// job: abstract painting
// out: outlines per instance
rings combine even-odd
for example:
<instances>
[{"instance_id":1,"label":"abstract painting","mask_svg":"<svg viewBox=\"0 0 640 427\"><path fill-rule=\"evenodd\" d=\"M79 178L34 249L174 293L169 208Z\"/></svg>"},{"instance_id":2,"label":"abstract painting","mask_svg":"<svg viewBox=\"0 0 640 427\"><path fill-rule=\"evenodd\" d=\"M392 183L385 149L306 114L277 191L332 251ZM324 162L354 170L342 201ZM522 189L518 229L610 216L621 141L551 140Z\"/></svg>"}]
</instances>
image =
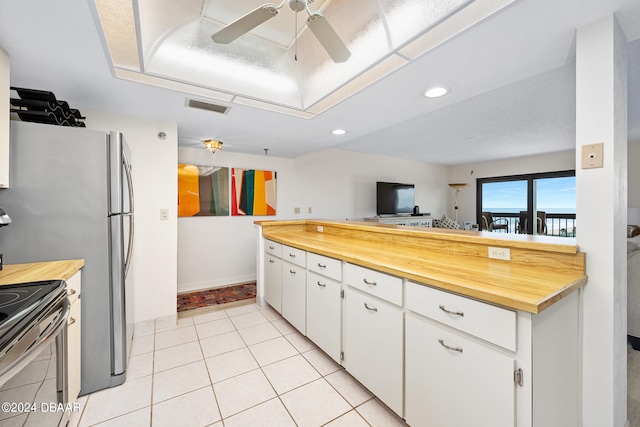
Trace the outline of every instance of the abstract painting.
<instances>
[{"instance_id":1,"label":"abstract painting","mask_svg":"<svg viewBox=\"0 0 640 427\"><path fill-rule=\"evenodd\" d=\"M178 217L207 216L229 216L229 169L226 167L206 166L186 164L178 164Z\"/></svg>"},{"instance_id":2,"label":"abstract painting","mask_svg":"<svg viewBox=\"0 0 640 427\"><path fill-rule=\"evenodd\" d=\"M232 168L232 215L237 216L243 216L250 215L254 216L263 215L276 215L276 172L250 169Z\"/></svg>"}]
</instances>

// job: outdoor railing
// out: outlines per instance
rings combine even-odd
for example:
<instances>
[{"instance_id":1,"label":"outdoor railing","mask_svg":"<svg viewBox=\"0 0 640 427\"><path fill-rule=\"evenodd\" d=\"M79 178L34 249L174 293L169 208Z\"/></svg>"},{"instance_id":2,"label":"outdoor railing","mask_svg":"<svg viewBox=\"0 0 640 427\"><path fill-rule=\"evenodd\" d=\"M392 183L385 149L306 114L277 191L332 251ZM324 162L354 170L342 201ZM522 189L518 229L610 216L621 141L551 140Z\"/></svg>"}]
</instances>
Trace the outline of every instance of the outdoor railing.
<instances>
[{"instance_id":1,"label":"outdoor railing","mask_svg":"<svg viewBox=\"0 0 640 427\"><path fill-rule=\"evenodd\" d=\"M552 236L571 237L576 237L576 214L556 213L547 213L545 222L546 226L546 235ZM508 226L506 232L511 233L518 233L519 217L519 213L508 213L492 212L493 220L495 224L504 224L506 219ZM504 230L497 230L498 232L502 232Z\"/></svg>"}]
</instances>

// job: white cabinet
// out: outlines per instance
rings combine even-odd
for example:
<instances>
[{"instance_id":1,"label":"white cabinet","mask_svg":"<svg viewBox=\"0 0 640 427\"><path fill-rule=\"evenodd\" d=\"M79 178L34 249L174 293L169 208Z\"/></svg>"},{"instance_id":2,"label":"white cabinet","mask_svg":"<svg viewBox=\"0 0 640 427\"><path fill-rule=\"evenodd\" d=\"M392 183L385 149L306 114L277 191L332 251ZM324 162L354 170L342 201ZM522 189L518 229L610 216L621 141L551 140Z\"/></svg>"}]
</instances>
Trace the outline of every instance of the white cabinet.
<instances>
[{"instance_id":1,"label":"white cabinet","mask_svg":"<svg viewBox=\"0 0 640 427\"><path fill-rule=\"evenodd\" d=\"M67 293L70 304L70 313L67 325L67 344L68 366L67 370L68 398L69 403L75 402L80 391L81 381L81 272L79 271L66 281L67 287Z\"/></svg>"},{"instance_id":2,"label":"white cabinet","mask_svg":"<svg viewBox=\"0 0 640 427\"><path fill-rule=\"evenodd\" d=\"M307 337L315 343L322 350L337 362L341 363L340 357L342 350L342 301L341 297L342 283L310 271L307 274L307 304L306 308L307 322L306 327Z\"/></svg>"},{"instance_id":3,"label":"white cabinet","mask_svg":"<svg viewBox=\"0 0 640 427\"><path fill-rule=\"evenodd\" d=\"M514 357L480 343L450 329L408 313L405 320L405 364L406 388L405 403L407 423L413 427L453 427L478 425L496 427L513 427L515 423L515 391L514 374L515 362Z\"/></svg>"},{"instance_id":4,"label":"white cabinet","mask_svg":"<svg viewBox=\"0 0 640 427\"><path fill-rule=\"evenodd\" d=\"M10 64L8 56L0 45L0 188L9 188L9 182L10 148L10 134L9 130L10 126Z\"/></svg>"},{"instance_id":5,"label":"white cabinet","mask_svg":"<svg viewBox=\"0 0 640 427\"><path fill-rule=\"evenodd\" d=\"M264 298L267 303L278 312L282 313L282 272L281 249L282 245L273 241L265 240L264 269Z\"/></svg>"},{"instance_id":6,"label":"white cabinet","mask_svg":"<svg viewBox=\"0 0 640 427\"><path fill-rule=\"evenodd\" d=\"M342 362L347 371L413 427L493 426L498 427L578 427L580 419L580 365L575 362L581 358L580 290L569 294L537 314L505 308L340 260L265 240L265 299L275 308L281 300L282 316L336 361ZM273 288L269 282L282 285L281 293L268 296Z\"/></svg>"},{"instance_id":7,"label":"white cabinet","mask_svg":"<svg viewBox=\"0 0 640 427\"><path fill-rule=\"evenodd\" d=\"M401 308L383 300L351 287L345 289L345 366L348 372L352 375L395 412L402 417L403 397L403 312Z\"/></svg>"},{"instance_id":8,"label":"white cabinet","mask_svg":"<svg viewBox=\"0 0 640 427\"><path fill-rule=\"evenodd\" d=\"M409 310L487 341L512 351L516 351L516 312L433 288L428 286L407 281L406 288L406 306Z\"/></svg>"},{"instance_id":9,"label":"white cabinet","mask_svg":"<svg viewBox=\"0 0 640 427\"><path fill-rule=\"evenodd\" d=\"M432 218L426 215L424 216L408 216L403 216L377 217L371 217L365 218L365 222L374 222L384 224L388 224L408 226L432 227Z\"/></svg>"},{"instance_id":10,"label":"white cabinet","mask_svg":"<svg viewBox=\"0 0 640 427\"><path fill-rule=\"evenodd\" d=\"M306 334L306 252L301 250L287 246L283 246L282 251L283 260L282 267L282 316L305 336Z\"/></svg>"}]
</instances>

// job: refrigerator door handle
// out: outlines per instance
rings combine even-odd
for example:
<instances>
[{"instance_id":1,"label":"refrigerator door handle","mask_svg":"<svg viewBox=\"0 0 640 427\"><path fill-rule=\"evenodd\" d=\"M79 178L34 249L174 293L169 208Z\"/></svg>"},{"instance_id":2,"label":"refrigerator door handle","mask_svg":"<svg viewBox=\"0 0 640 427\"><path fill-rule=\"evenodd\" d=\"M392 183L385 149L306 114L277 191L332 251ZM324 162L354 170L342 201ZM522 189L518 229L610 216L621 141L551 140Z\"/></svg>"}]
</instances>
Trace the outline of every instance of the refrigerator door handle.
<instances>
[{"instance_id":1,"label":"refrigerator door handle","mask_svg":"<svg viewBox=\"0 0 640 427\"><path fill-rule=\"evenodd\" d=\"M124 274L126 279L128 273L133 251L134 238L135 234L134 225L134 199L133 184L131 172L131 166L127 157L125 150L123 150L123 166L125 171L128 188L129 204L129 213L126 215L130 217L130 223L128 245L124 268L125 268Z\"/></svg>"}]
</instances>

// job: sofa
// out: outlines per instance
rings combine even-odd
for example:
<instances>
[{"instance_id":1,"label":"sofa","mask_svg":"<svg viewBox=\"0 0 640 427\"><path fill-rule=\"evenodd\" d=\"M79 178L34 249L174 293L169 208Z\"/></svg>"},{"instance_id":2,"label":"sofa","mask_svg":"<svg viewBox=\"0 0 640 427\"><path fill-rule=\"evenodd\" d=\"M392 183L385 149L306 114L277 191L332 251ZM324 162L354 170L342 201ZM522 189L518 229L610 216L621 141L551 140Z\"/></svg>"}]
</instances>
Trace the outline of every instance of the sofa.
<instances>
[{"instance_id":1,"label":"sofa","mask_svg":"<svg viewBox=\"0 0 640 427\"><path fill-rule=\"evenodd\" d=\"M627 320L627 333L632 347L636 350L640 350L640 227L631 224L627 229L627 303L628 307Z\"/></svg>"}]
</instances>

